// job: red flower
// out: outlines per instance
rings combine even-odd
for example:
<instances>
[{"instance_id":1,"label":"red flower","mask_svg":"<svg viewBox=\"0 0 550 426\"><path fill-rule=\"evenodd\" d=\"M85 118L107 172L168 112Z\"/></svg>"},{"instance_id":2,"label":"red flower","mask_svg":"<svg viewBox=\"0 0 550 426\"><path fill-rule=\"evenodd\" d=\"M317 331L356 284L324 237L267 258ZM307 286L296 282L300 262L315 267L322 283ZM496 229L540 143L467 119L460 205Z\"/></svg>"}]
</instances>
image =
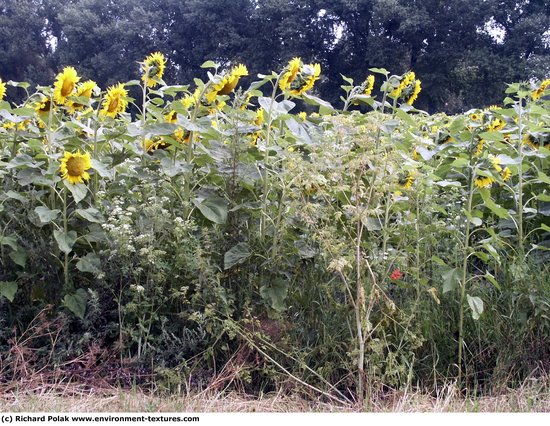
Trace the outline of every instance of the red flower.
<instances>
[{"instance_id":1,"label":"red flower","mask_svg":"<svg viewBox=\"0 0 550 426\"><path fill-rule=\"evenodd\" d=\"M401 272L399 268L396 268L392 273L390 277L393 280L397 280L403 277L403 273Z\"/></svg>"}]
</instances>

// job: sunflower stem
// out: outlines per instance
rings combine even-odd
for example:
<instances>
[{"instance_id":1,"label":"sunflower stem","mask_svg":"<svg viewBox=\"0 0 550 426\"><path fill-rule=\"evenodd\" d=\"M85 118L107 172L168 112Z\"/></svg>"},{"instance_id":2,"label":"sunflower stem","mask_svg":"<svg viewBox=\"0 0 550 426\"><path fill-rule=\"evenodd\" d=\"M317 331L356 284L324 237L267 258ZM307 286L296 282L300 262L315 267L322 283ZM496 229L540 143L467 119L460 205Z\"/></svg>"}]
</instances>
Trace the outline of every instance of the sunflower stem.
<instances>
[{"instance_id":1,"label":"sunflower stem","mask_svg":"<svg viewBox=\"0 0 550 426\"><path fill-rule=\"evenodd\" d=\"M260 236L262 241L265 237L268 194L269 190L269 146L271 135L271 131L273 119L272 117L273 107L275 100L276 94L280 79L283 73L280 73L273 87L270 106L267 112L267 121L266 136L264 158L264 187L262 203L262 214L260 220Z\"/></svg>"},{"instance_id":2,"label":"sunflower stem","mask_svg":"<svg viewBox=\"0 0 550 426\"><path fill-rule=\"evenodd\" d=\"M517 205L518 239L519 258L523 263L524 257L524 242L523 219L523 210L524 208L523 201L523 150L522 146L523 140L523 131L522 127L523 125L522 121L523 117L523 97L520 93L519 97L518 114L518 127L519 131L517 147L519 161L518 174L518 186Z\"/></svg>"},{"instance_id":3,"label":"sunflower stem","mask_svg":"<svg viewBox=\"0 0 550 426\"><path fill-rule=\"evenodd\" d=\"M464 304L466 293L467 276L470 241L471 232L470 221L473 200L475 171L472 164L473 152L470 147L469 153L468 178L468 198L466 208L466 226L464 236L462 267L462 279L460 285L459 319L458 330L458 362L457 360L458 374L457 383L460 389L462 385L463 368L462 368L464 337ZM471 148L473 145L473 139L470 143Z\"/></svg>"},{"instance_id":4,"label":"sunflower stem","mask_svg":"<svg viewBox=\"0 0 550 426\"><path fill-rule=\"evenodd\" d=\"M65 186L63 189L63 227L65 235L69 234L68 233L68 227L67 204L67 192L68 190ZM66 251L64 254L64 260L63 264L64 270L64 290L66 294L69 290L69 256Z\"/></svg>"}]
</instances>

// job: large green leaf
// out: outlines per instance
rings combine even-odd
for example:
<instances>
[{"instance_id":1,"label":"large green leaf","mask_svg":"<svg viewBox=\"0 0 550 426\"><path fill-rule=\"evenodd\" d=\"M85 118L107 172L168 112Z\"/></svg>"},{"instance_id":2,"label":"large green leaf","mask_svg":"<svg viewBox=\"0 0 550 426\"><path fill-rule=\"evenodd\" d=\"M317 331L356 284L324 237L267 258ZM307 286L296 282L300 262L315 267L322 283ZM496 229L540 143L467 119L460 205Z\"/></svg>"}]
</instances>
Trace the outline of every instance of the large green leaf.
<instances>
[{"instance_id":1,"label":"large green leaf","mask_svg":"<svg viewBox=\"0 0 550 426\"><path fill-rule=\"evenodd\" d=\"M443 294L453 290L460 284L460 271L457 267L446 271L442 273L443 285Z\"/></svg>"},{"instance_id":2,"label":"large green leaf","mask_svg":"<svg viewBox=\"0 0 550 426\"><path fill-rule=\"evenodd\" d=\"M84 272L89 272L95 274L101 273L101 262L98 256L94 253L89 253L84 256L80 258L76 264L77 270Z\"/></svg>"},{"instance_id":3,"label":"large green leaf","mask_svg":"<svg viewBox=\"0 0 550 426\"><path fill-rule=\"evenodd\" d=\"M11 302L13 302L15 295L17 291L18 287L17 283L12 281L0 281L0 295L1 295L5 297Z\"/></svg>"},{"instance_id":4,"label":"large green leaf","mask_svg":"<svg viewBox=\"0 0 550 426\"><path fill-rule=\"evenodd\" d=\"M66 233L60 230L54 230L54 237L58 244L59 249L63 252L67 254L71 252L74 245L77 239L77 233L74 231L69 231Z\"/></svg>"},{"instance_id":5,"label":"large green leaf","mask_svg":"<svg viewBox=\"0 0 550 426\"><path fill-rule=\"evenodd\" d=\"M268 302L271 308L278 312L282 312L286 307L284 303L288 292L288 282L281 278L277 278L268 284L261 286L260 290L260 294L263 299Z\"/></svg>"},{"instance_id":6,"label":"large green leaf","mask_svg":"<svg viewBox=\"0 0 550 426\"><path fill-rule=\"evenodd\" d=\"M227 251L224 256L224 268L225 270L229 269L235 265L244 263L251 255L250 248L249 244L245 242L240 242Z\"/></svg>"},{"instance_id":7,"label":"large green leaf","mask_svg":"<svg viewBox=\"0 0 550 426\"><path fill-rule=\"evenodd\" d=\"M84 316L86 309L86 305L88 296L86 291L83 289L79 289L74 293L66 294L63 300L63 304L72 312L78 317L82 319Z\"/></svg>"},{"instance_id":8,"label":"large green leaf","mask_svg":"<svg viewBox=\"0 0 550 426\"><path fill-rule=\"evenodd\" d=\"M96 209L92 207L85 209L78 209L74 212L84 219L88 220L89 222L96 223L103 223L105 220L102 214Z\"/></svg>"},{"instance_id":9,"label":"large green leaf","mask_svg":"<svg viewBox=\"0 0 550 426\"><path fill-rule=\"evenodd\" d=\"M212 195L207 198L203 199L197 198L192 200L193 204L197 207L204 217L213 222L219 224L224 224L226 221L228 212L227 203L224 199L214 195Z\"/></svg>"},{"instance_id":10,"label":"large green leaf","mask_svg":"<svg viewBox=\"0 0 550 426\"><path fill-rule=\"evenodd\" d=\"M478 320L483 312L484 310L484 305L482 299L476 296L473 297L468 294L467 295L467 300L469 305L472 312L472 317L474 320Z\"/></svg>"},{"instance_id":11,"label":"large green leaf","mask_svg":"<svg viewBox=\"0 0 550 426\"><path fill-rule=\"evenodd\" d=\"M510 217L508 210L504 208L499 205L492 199L490 195L490 191L486 188L480 188L479 192L483 200L486 207L488 208L500 218L506 219Z\"/></svg>"},{"instance_id":12,"label":"large green leaf","mask_svg":"<svg viewBox=\"0 0 550 426\"><path fill-rule=\"evenodd\" d=\"M46 224L51 222L56 219L61 211L58 209L52 210L47 207L43 206L39 206L34 209L34 210L37 214L42 224Z\"/></svg>"},{"instance_id":13,"label":"large green leaf","mask_svg":"<svg viewBox=\"0 0 550 426\"><path fill-rule=\"evenodd\" d=\"M71 193L73 197L75 202L77 203L81 201L86 197L87 189L86 185L82 183L80 183L72 184L67 181L64 181L65 186Z\"/></svg>"}]
</instances>

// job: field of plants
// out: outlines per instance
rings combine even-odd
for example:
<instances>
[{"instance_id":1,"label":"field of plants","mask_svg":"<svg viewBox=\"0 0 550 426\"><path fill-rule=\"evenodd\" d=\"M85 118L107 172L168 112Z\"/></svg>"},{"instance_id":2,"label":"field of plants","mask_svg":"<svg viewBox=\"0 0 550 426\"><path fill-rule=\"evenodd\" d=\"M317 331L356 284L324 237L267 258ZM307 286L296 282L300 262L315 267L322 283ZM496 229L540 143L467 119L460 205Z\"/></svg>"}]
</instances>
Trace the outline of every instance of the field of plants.
<instances>
[{"instance_id":1,"label":"field of plants","mask_svg":"<svg viewBox=\"0 0 550 426\"><path fill-rule=\"evenodd\" d=\"M515 385L550 370L550 150L550 80L510 84L500 105L483 105L460 115L428 114L413 105L422 92L420 79L411 71L401 76L373 67L360 83L343 76L341 104L335 106L315 96L315 83L323 78L321 66L293 58L282 70L252 77L242 63L225 68L211 61L203 63L204 74L187 85L167 85L163 80L167 59L157 51L136 66L136 80L101 88L70 65L61 70L52 86L31 89L26 82L0 81L0 389L37 378L54 383L62 377L83 382L149 386L172 392L200 390L242 390L253 393L276 390L301 391L336 401L362 401L395 389L430 389L455 381L460 388L484 394ZM1 101L8 91L21 97L20 105Z\"/></svg>"}]
</instances>

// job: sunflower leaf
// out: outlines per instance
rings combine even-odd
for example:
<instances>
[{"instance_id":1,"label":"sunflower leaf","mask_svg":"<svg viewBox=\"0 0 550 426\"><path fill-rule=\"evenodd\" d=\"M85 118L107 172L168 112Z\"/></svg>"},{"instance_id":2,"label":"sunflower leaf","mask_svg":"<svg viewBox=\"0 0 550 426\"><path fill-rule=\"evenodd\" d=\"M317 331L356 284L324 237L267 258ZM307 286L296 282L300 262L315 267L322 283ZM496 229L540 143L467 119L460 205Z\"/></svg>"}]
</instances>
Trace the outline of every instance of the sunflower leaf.
<instances>
[{"instance_id":1,"label":"sunflower leaf","mask_svg":"<svg viewBox=\"0 0 550 426\"><path fill-rule=\"evenodd\" d=\"M88 220L89 222L98 223L103 223L105 220L102 214L96 209L92 207L91 207L87 209L78 209L74 212L84 219Z\"/></svg>"},{"instance_id":2,"label":"sunflower leaf","mask_svg":"<svg viewBox=\"0 0 550 426\"><path fill-rule=\"evenodd\" d=\"M228 210L226 201L218 196L212 195L205 199L201 199L197 198L192 200L193 204L197 207L204 217L213 222L217 224L224 224L227 219Z\"/></svg>"},{"instance_id":3,"label":"sunflower leaf","mask_svg":"<svg viewBox=\"0 0 550 426\"><path fill-rule=\"evenodd\" d=\"M47 207L43 206L39 206L34 209L34 210L37 214L41 223L46 224L51 222L56 219L59 214L61 211L57 209L52 210Z\"/></svg>"},{"instance_id":4,"label":"sunflower leaf","mask_svg":"<svg viewBox=\"0 0 550 426\"><path fill-rule=\"evenodd\" d=\"M243 262L251 256L250 247L248 243L244 242L240 242L227 251L224 256L224 270L229 269L235 265L244 263Z\"/></svg>"},{"instance_id":5,"label":"sunflower leaf","mask_svg":"<svg viewBox=\"0 0 550 426\"><path fill-rule=\"evenodd\" d=\"M261 286L260 290L260 294L263 299L268 302L272 309L278 312L282 312L286 307L284 303L288 292L288 282L281 278L277 278L270 283L265 285Z\"/></svg>"},{"instance_id":6,"label":"sunflower leaf","mask_svg":"<svg viewBox=\"0 0 550 426\"><path fill-rule=\"evenodd\" d=\"M70 191L74 199L75 203L79 203L81 201L86 197L87 191L87 186L82 183L80 183L72 184L65 180L64 179L64 184L66 188Z\"/></svg>"},{"instance_id":7,"label":"sunflower leaf","mask_svg":"<svg viewBox=\"0 0 550 426\"><path fill-rule=\"evenodd\" d=\"M63 304L72 312L78 317L82 319L84 316L86 309L87 300L88 296L86 291L83 289L79 289L74 293L70 294L66 294L63 300Z\"/></svg>"},{"instance_id":8,"label":"sunflower leaf","mask_svg":"<svg viewBox=\"0 0 550 426\"><path fill-rule=\"evenodd\" d=\"M7 299L11 302L13 302L18 286L16 282L10 281L0 281L0 295L4 296Z\"/></svg>"},{"instance_id":9,"label":"sunflower leaf","mask_svg":"<svg viewBox=\"0 0 550 426\"><path fill-rule=\"evenodd\" d=\"M94 253L89 253L84 256L80 258L76 265L77 269L82 272L89 272L95 274L101 273L101 262L98 256Z\"/></svg>"},{"instance_id":10,"label":"sunflower leaf","mask_svg":"<svg viewBox=\"0 0 550 426\"><path fill-rule=\"evenodd\" d=\"M74 245L77 239L77 235L76 231L70 231L66 233L60 230L54 230L54 237L57 243L60 250L64 253L68 254L71 252Z\"/></svg>"},{"instance_id":11,"label":"sunflower leaf","mask_svg":"<svg viewBox=\"0 0 550 426\"><path fill-rule=\"evenodd\" d=\"M474 320L478 320L483 312L484 310L484 304L482 299L478 297L473 297L468 294L467 295L467 300L469 305L472 312L472 317Z\"/></svg>"}]
</instances>

